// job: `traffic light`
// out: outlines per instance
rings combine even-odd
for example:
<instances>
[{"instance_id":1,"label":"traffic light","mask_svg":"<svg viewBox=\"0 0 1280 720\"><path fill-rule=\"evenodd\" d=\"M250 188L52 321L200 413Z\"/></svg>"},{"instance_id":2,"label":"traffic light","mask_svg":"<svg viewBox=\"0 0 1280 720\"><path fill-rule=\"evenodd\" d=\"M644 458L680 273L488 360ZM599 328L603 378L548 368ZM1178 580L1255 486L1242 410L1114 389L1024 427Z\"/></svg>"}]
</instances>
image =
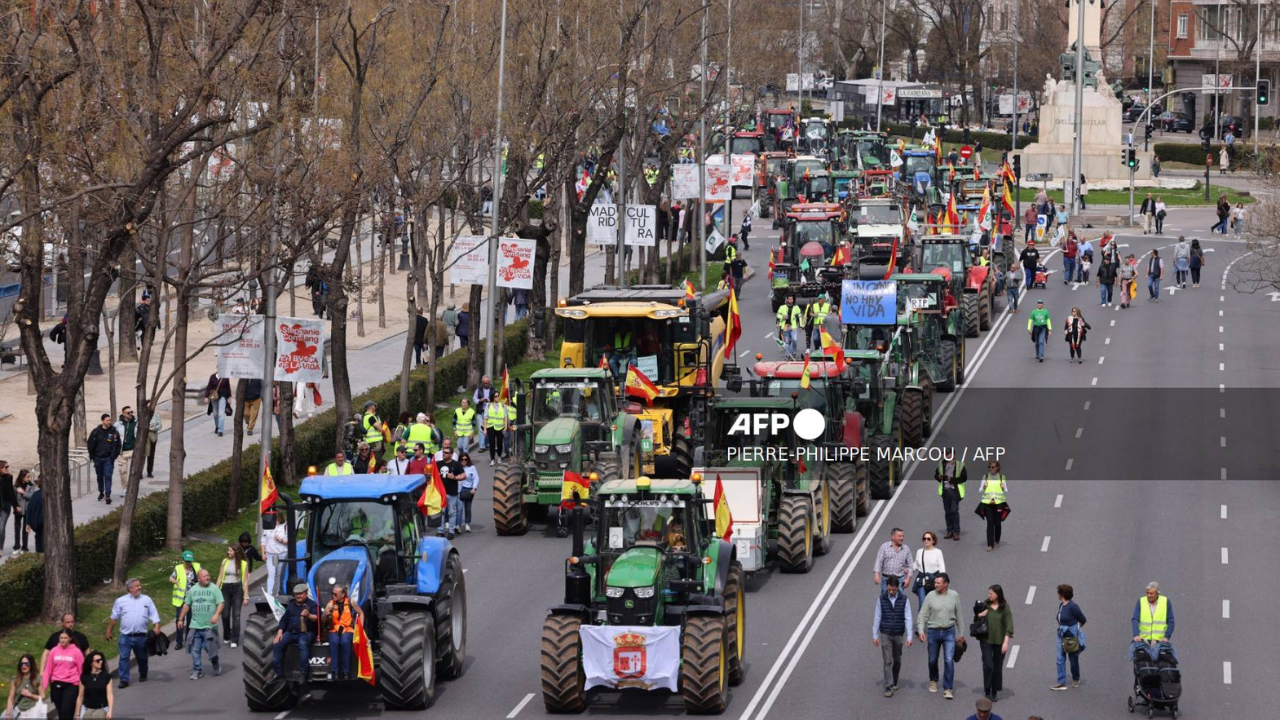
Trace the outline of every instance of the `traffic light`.
<instances>
[{"instance_id":1,"label":"traffic light","mask_svg":"<svg viewBox=\"0 0 1280 720\"><path fill-rule=\"evenodd\" d=\"M1137 164L1136 149L1132 148L1127 148L1125 153L1127 166L1132 170L1136 170Z\"/></svg>"},{"instance_id":2,"label":"traffic light","mask_svg":"<svg viewBox=\"0 0 1280 720\"><path fill-rule=\"evenodd\" d=\"M1016 154L1012 156L1012 168L1016 179L1020 179L1022 174L1021 171L1021 156Z\"/></svg>"},{"instance_id":3,"label":"traffic light","mask_svg":"<svg viewBox=\"0 0 1280 720\"><path fill-rule=\"evenodd\" d=\"M1255 100L1256 98L1256 105L1263 106L1269 105L1269 98L1270 80L1258 80L1257 82Z\"/></svg>"}]
</instances>

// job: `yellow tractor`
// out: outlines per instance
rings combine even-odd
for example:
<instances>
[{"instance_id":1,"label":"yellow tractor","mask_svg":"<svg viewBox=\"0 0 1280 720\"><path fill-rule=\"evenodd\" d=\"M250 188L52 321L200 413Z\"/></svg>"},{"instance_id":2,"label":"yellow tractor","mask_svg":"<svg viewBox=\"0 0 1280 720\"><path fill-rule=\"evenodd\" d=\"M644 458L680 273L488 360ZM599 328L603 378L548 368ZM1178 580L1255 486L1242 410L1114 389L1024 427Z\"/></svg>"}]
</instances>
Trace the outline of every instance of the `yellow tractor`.
<instances>
[{"instance_id":1,"label":"yellow tractor","mask_svg":"<svg viewBox=\"0 0 1280 720\"><path fill-rule=\"evenodd\" d=\"M708 400L713 396L724 366L725 317L729 292L721 291L687 298L685 291L665 286L642 285L625 288L600 286L559 302L555 313L564 320L564 335L559 364L565 368L599 367L609 370L615 380L621 408L641 420L641 462L644 473L664 477L688 477L693 465L693 449L702 445Z\"/></svg>"}]
</instances>

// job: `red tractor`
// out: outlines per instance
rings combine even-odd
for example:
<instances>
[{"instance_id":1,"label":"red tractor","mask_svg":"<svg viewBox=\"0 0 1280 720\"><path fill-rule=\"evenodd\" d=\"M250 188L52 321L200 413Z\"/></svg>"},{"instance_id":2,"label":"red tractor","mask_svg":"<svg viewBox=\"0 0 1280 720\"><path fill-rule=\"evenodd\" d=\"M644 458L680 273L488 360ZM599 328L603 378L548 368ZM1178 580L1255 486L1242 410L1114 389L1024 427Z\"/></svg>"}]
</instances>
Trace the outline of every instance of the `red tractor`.
<instances>
[{"instance_id":1,"label":"red tractor","mask_svg":"<svg viewBox=\"0 0 1280 720\"><path fill-rule=\"evenodd\" d=\"M992 266L981 264L976 252L977 244L971 245L967 237L959 235L932 235L926 234L921 237L921 257L919 265L919 272L930 272L937 268L946 268L950 275L950 287L958 302L961 311L963 330L966 337L977 337L980 331L990 329L995 312L996 286L996 275Z\"/></svg>"}]
</instances>

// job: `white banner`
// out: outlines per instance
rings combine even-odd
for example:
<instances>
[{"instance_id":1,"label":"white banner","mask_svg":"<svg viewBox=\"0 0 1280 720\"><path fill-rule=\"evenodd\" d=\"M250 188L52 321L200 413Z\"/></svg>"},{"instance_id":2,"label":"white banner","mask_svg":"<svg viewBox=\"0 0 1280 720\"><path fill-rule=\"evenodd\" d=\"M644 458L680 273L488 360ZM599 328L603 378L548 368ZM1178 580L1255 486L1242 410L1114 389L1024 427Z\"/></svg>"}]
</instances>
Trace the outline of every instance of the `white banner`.
<instances>
[{"instance_id":1,"label":"white banner","mask_svg":"<svg viewBox=\"0 0 1280 720\"><path fill-rule=\"evenodd\" d=\"M451 284L458 285L478 284L483 285L487 283L487 254L486 238L481 236L461 235L456 238L448 260Z\"/></svg>"},{"instance_id":2,"label":"white banner","mask_svg":"<svg viewBox=\"0 0 1280 720\"><path fill-rule=\"evenodd\" d=\"M262 379L264 371L265 353L264 321L262 315L220 314L215 324L213 341L219 345L217 349L217 373L220 378L239 379Z\"/></svg>"},{"instance_id":3,"label":"white banner","mask_svg":"<svg viewBox=\"0 0 1280 720\"><path fill-rule=\"evenodd\" d=\"M705 201L725 201L731 199L732 189L731 180L733 167L729 164L705 164L705 171L706 175L705 186L706 194Z\"/></svg>"},{"instance_id":4,"label":"white banner","mask_svg":"<svg viewBox=\"0 0 1280 720\"><path fill-rule=\"evenodd\" d=\"M626 215L626 233L625 242L628 246L649 247L656 247L657 214L655 205L629 205L625 207Z\"/></svg>"},{"instance_id":5,"label":"white banner","mask_svg":"<svg viewBox=\"0 0 1280 720\"><path fill-rule=\"evenodd\" d=\"M583 650L583 667L586 681L585 689L601 686L617 689L628 688L677 690L680 670L680 628L675 626L582 626L580 630Z\"/></svg>"},{"instance_id":6,"label":"white banner","mask_svg":"<svg viewBox=\"0 0 1280 720\"><path fill-rule=\"evenodd\" d=\"M896 88L888 87L886 86L882 88L882 93L881 104L884 106L893 106L896 104L897 92Z\"/></svg>"},{"instance_id":7,"label":"white banner","mask_svg":"<svg viewBox=\"0 0 1280 720\"><path fill-rule=\"evenodd\" d=\"M735 154L730 156L730 163L732 171L731 181L731 185L735 187L743 186L747 187L751 187L754 181L754 174L755 156L750 154Z\"/></svg>"},{"instance_id":8,"label":"white banner","mask_svg":"<svg viewBox=\"0 0 1280 720\"><path fill-rule=\"evenodd\" d=\"M901 88L898 94L902 99L941 99L943 95L941 90L922 88Z\"/></svg>"},{"instance_id":9,"label":"white banner","mask_svg":"<svg viewBox=\"0 0 1280 720\"><path fill-rule=\"evenodd\" d=\"M588 243L601 246L616 246L618 221L617 215L618 205L599 202L594 204L590 208L586 226L586 239Z\"/></svg>"},{"instance_id":10,"label":"white banner","mask_svg":"<svg viewBox=\"0 0 1280 720\"><path fill-rule=\"evenodd\" d=\"M676 199L697 198L699 193L699 166L691 163L672 165L672 178L671 182L672 190L672 197Z\"/></svg>"},{"instance_id":11,"label":"white banner","mask_svg":"<svg viewBox=\"0 0 1280 720\"><path fill-rule=\"evenodd\" d=\"M277 352L274 379L278 381L301 382L320 382L323 377L323 338L324 320L316 318L304 318L278 317L275 326Z\"/></svg>"},{"instance_id":12,"label":"white banner","mask_svg":"<svg viewBox=\"0 0 1280 720\"><path fill-rule=\"evenodd\" d=\"M500 287L531 290L533 283L533 269L536 250L536 240L510 237L504 237L499 239L498 250L497 285Z\"/></svg>"}]
</instances>

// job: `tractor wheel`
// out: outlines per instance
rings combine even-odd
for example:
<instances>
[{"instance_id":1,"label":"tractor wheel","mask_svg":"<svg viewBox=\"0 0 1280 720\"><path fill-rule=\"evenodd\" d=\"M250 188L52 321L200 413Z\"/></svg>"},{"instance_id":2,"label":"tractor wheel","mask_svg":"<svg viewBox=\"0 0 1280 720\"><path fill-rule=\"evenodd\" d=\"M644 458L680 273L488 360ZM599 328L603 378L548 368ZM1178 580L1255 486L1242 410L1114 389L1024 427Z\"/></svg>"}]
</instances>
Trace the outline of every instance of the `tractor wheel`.
<instances>
[{"instance_id":1,"label":"tractor wheel","mask_svg":"<svg viewBox=\"0 0 1280 720\"><path fill-rule=\"evenodd\" d=\"M830 489L831 499L831 516L832 528L835 532L850 533L856 530L856 519L859 490L856 467L851 463L841 462L828 466L827 484Z\"/></svg>"},{"instance_id":2,"label":"tractor wheel","mask_svg":"<svg viewBox=\"0 0 1280 720\"><path fill-rule=\"evenodd\" d=\"M942 392L953 392L957 386L959 361L957 354L955 340L941 340L939 359L939 365L944 374L937 384L936 389Z\"/></svg>"},{"instance_id":3,"label":"tractor wheel","mask_svg":"<svg viewBox=\"0 0 1280 720\"><path fill-rule=\"evenodd\" d=\"M899 425L904 446L911 447L922 447L924 439L924 424L923 420L924 406L924 397L922 391L909 389L904 391L900 397L899 413Z\"/></svg>"},{"instance_id":4,"label":"tractor wheel","mask_svg":"<svg viewBox=\"0 0 1280 720\"><path fill-rule=\"evenodd\" d=\"M875 452L869 463L869 482L872 499L885 500L891 498L897 483L897 463L891 456L895 449L892 435L883 435L873 438L872 445Z\"/></svg>"},{"instance_id":5,"label":"tractor wheel","mask_svg":"<svg viewBox=\"0 0 1280 720\"><path fill-rule=\"evenodd\" d=\"M743 664L746 651L746 635L747 631L745 591L743 583L743 570L740 562L734 561L729 571L724 591L725 613L727 627L728 683L733 686L741 685L745 677L745 668Z\"/></svg>"},{"instance_id":6,"label":"tractor wheel","mask_svg":"<svg viewBox=\"0 0 1280 720\"><path fill-rule=\"evenodd\" d=\"M783 572L796 573L806 573L813 567L814 539L813 514L808 497L797 495L786 495L782 498L778 515L777 547L780 566Z\"/></svg>"},{"instance_id":7,"label":"tractor wheel","mask_svg":"<svg viewBox=\"0 0 1280 720\"><path fill-rule=\"evenodd\" d=\"M432 615L423 612L393 611L380 621L380 655L377 670L379 687L387 709L404 710L423 709L429 707L435 699L436 654L435 649L436 636Z\"/></svg>"},{"instance_id":8,"label":"tractor wheel","mask_svg":"<svg viewBox=\"0 0 1280 720\"><path fill-rule=\"evenodd\" d=\"M693 456L689 441L688 439L681 436L676 436L672 442L671 447L671 455L675 465L675 477L680 478L687 478L691 475L693 464Z\"/></svg>"},{"instance_id":9,"label":"tractor wheel","mask_svg":"<svg viewBox=\"0 0 1280 720\"><path fill-rule=\"evenodd\" d=\"M922 379L922 411L921 415L922 429L921 434L922 438L927 439L932 435L933 425L933 420L932 415L934 395L934 387L932 379L927 373L921 373L925 376Z\"/></svg>"},{"instance_id":10,"label":"tractor wheel","mask_svg":"<svg viewBox=\"0 0 1280 720\"><path fill-rule=\"evenodd\" d=\"M580 631L581 622L579 618L568 615L550 615L544 621L541 638L541 683L544 705L547 711L553 713L581 713L586 707L584 695L585 677L582 662L582 649Z\"/></svg>"},{"instance_id":11,"label":"tractor wheel","mask_svg":"<svg viewBox=\"0 0 1280 720\"><path fill-rule=\"evenodd\" d=\"M622 477L621 466L616 456L610 454L607 459L603 458L595 465L595 469L599 484L612 480L620 479ZM592 488L592 494L596 490Z\"/></svg>"},{"instance_id":12,"label":"tractor wheel","mask_svg":"<svg viewBox=\"0 0 1280 720\"><path fill-rule=\"evenodd\" d=\"M967 337L978 337L980 330L980 322L978 302L979 298L976 294L965 292L960 299L960 304L964 334Z\"/></svg>"},{"instance_id":13,"label":"tractor wheel","mask_svg":"<svg viewBox=\"0 0 1280 720\"><path fill-rule=\"evenodd\" d=\"M270 612L257 612L247 618L242 636L243 646L243 662L245 697L250 710L257 712L280 712L295 707L299 698L298 685L274 679L273 658L277 621Z\"/></svg>"},{"instance_id":14,"label":"tractor wheel","mask_svg":"<svg viewBox=\"0 0 1280 720\"><path fill-rule=\"evenodd\" d=\"M814 556L822 556L829 552L831 545L831 535L832 525L831 521L832 505L831 488L829 483L824 478L820 478L817 494L814 498L815 513L814 518L815 535Z\"/></svg>"},{"instance_id":15,"label":"tractor wheel","mask_svg":"<svg viewBox=\"0 0 1280 720\"><path fill-rule=\"evenodd\" d=\"M465 578L460 557L456 552L451 552L446 562L443 577L433 605L436 635L436 647L440 654L437 659L437 672L441 678L450 679L460 677L463 673L466 656L466 593Z\"/></svg>"},{"instance_id":16,"label":"tractor wheel","mask_svg":"<svg viewBox=\"0 0 1280 720\"><path fill-rule=\"evenodd\" d=\"M869 474L868 463L858 463L856 471L856 516L864 517L869 514L870 496Z\"/></svg>"},{"instance_id":17,"label":"tractor wheel","mask_svg":"<svg viewBox=\"0 0 1280 720\"><path fill-rule=\"evenodd\" d=\"M495 530L501 536L524 535L528 529L528 518L523 502L523 475L524 469L520 464L505 463L497 467L494 475L493 490L493 509Z\"/></svg>"},{"instance_id":18,"label":"tractor wheel","mask_svg":"<svg viewBox=\"0 0 1280 720\"><path fill-rule=\"evenodd\" d=\"M984 284L983 288L980 292L979 301L980 323L980 330L985 331L990 330L992 324L993 308L993 293L991 292L989 284Z\"/></svg>"},{"instance_id":19,"label":"tractor wheel","mask_svg":"<svg viewBox=\"0 0 1280 720\"><path fill-rule=\"evenodd\" d=\"M681 675L680 685L686 711L695 714L718 714L724 711L727 705L728 682L728 658L726 625L722 617L710 616L696 616L687 619L683 627Z\"/></svg>"}]
</instances>

